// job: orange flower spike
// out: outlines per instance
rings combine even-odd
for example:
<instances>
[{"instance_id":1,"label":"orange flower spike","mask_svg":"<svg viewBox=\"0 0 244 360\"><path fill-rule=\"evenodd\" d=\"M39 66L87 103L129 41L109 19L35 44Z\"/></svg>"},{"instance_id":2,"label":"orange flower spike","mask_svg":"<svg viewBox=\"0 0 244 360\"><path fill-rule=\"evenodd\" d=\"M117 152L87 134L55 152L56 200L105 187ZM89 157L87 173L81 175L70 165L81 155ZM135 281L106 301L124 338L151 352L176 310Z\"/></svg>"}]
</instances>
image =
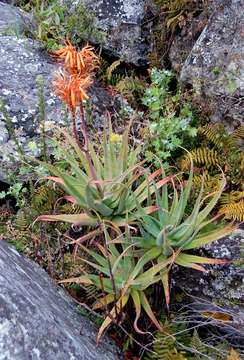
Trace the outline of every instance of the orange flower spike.
<instances>
[{"instance_id":1,"label":"orange flower spike","mask_svg":"<svg viewBox=\"0 0 244 360\"><path fill-rule=\"evenodd\" d=\"M77 67L79 72L83 71L82 70L82 66L84 69L85 65L83 61L84 60L80 58L80 54L78 53L76 54L77 62L76 60L77 64Z\"/></svg>"},{"instance_id":2,"label":"orange flower spike","mask_svg":"<svg viewBox=\"0 0 244 360\"><path fill-rule=\"evenodd\" d=\"M75 47L68 41L66 41L66 46L58 50L53 52L54 57L55 56L64 62L68 70L69 68L74 69L76 66L77 62L76 60L78 52L77 52Z\"/></svg>"},{"instance_id":3,"label":"orange flower spike","mask_svg":"<svg viewBox=\"0 0 244 360\"><path fill-rule=\"evenodd\" d=\"M67 56L68 58L70 54L74 54L76 51L75 47L68 41L66 41L66 46L60 49L53 52L54 55L61 58L62 59L67 59Z\"/></svg>"},{"instance_id":4,"label":"orange flower spike","mask_svg":"<svg viewBox=\"0 0 244 360\"><path fill-rule=\"evenodd\" d=\"M53 83L56 95L60 97L66 104L70 109L72 111L83 101L89 98L86 91L92 83L92 79L88 76L83 79L77 76L68 76L61 72L56 75L55 81L54 79Z\"/></svg>"},{"instance_id":5,"label":"orange flower spike","mask_svg":"<svg viewBox=\"0 0 244 360\"><path fill-rule=\"evenodd\" d=\"M86 93L85 91L90 87L93 82L91 78L88 75L85 79L81 79L80 82L79 90L80 90L81 97L81 101L83 100L87 100L89 97Z\"/></svg>"},{"instance_id":6,"label":"orange flower spike","mask_svg":"<svg viewBox=\"0 0 244 360\"><path fill-rule=\"evenodd\" d=\"M68 41L66 41L66 46L54 52L53 51L53 55L60 59L60 60L64 62L64 66L67 72L71 75L75 76L80 75L82 77L92 73L97 66L99 61L98 58L93 51L95 49L88 45L84 47L79 53L74 46Z\"/></svg>"},{"instance_id":7,"label":"orange flower spike","mask_svg":"<svg viewBox=\"0 0 244 360\"><path fill-rule=\"evenodd\" d=\"M54 90L56 95L61 98L62 101L66 103L66 105L70 107L69 96L68 97L67 87L68 81L69 81L66 75L61 72L55 74L55 77L53 81Z\"/></svg>"},{"instance_id":8,"label":"orange flower spike","mask_svg":"<svg viewBox=\"0 0 244 360\"><path fill-rule=\"evenodd\" d=\"M93 70L94 68L99 61L97 55L92 51L95 49L87 45L77 54L79 54L80 62L81 63L83 68L87 67L90 68L90 66Z\"/></svg>"}]
</instances>

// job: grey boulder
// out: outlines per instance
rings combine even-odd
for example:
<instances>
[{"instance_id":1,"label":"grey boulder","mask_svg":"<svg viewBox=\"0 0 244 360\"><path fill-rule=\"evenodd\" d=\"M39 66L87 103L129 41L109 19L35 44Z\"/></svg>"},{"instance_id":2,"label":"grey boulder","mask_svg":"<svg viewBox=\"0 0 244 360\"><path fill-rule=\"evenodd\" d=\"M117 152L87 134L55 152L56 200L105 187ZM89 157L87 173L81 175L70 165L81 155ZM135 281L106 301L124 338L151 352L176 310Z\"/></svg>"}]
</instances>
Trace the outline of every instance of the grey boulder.
<instances>
[{"instance_id":1,"label":"grey boulder","mask_svg":"<svg viewBox=\"0 0 244 360\"><path fill-rule=\"evenodd\" d=\"M236 302L244 303L244 269L241 263L238 265L238 261L243 261L244 239L244 230L239 229L232 234L232 235L212 243L211 245L206 246L203 250L203 256L214 258L226 259L231 261L231 263L226 265L220 265L212 267L208 273L204 273L192 270L186 271L186 277L182 274L183 277L180 286L182 285L185 289L193 294L206 296L214 301L225 304L230 304ZM236 264L232 262L237 262Z\"/></svg>"},{"instance_id":2,"label":"grey boulder","mask_svg":"<svg viewBox=\"0 0 244 360\"><path fill-rule=\"evenodd\" d=\"M85 6L88 12L91 11L95 14L95 24L97 29L105 33L105 37L103 47L109 54L118 57L127 62L137 65L145 65L147 62L146 54L147 50L143 33L143 21L146 15L146 0L100 0L96 1L90 0L80 0L76 1L73 1L69 11L70 14L75 11L77 5ZM61 0L61 4L65 5L70 4L70 0Z\"/></svg>"},{"instance_id":3,"label":"grey boulder","mask_svg":"<svg viewBox=\"0 0 244 360\"><path fill-rule=\"evenodd\" d=\"M244 244L244 230L238 229L232 235L217 241L204 247L201 255L212 258L217 258L230 260L230 264L212 266L208 268L209 272L205 273L191 269L185 269L182 272L182 268L177 269L174 277L176 285L187 293L191 295L197 305L197 308L202 309L202 312L212 312L219 311L225 314L230 314L231 318L227 325L228 329L232 329L230 336L243 338L240 344L244 344L244 293L244 270L243 266ZM218 326L224 328L224 323L218 323Z\"/></svg>"},{"instance_id":4,"label":"grey boulder","mask_svg":"<svg viewBox=\"0 0 244 360\"><path fill-rule=\"evenodd\" d=\"M98 360L114 360L121 359L119 352L115 345L105 336L99 346L96 346L96 338L97 330L93 324L85 318L79 315L73 302L49 277L39 266L18 253L15 249L7 245L4 241L0 241L0 356L0 360Z\"/></svg>"},{"instance_id":5,"label":"grey boulder","mask_svg":"<svg viewBox=\"0 0 244 360\"><path fill-rule=\"evenodd\" d=\"M29 27L29 30L32 26L31 21L29 15L20 9L9 4L2 2L0 2L0 35L4 35L9 34L18 36L22 36Z\"/></svg>"},{"instance_id":6,"label":"grey boulder","mask_svg":"<svg viewBox=\"0 0 244 360\"><path fill-rule=\"evenodd\" d=\"M169 57L172 68L178 73L180 72L188 56L197 40L207 23L209 14L209 10L206 9L200 14L196 17L189 16L185 21L184 25L179 33L176 33L174 37L171 45L169 51Z\"/></svg>"},{"instance_id":7,"label":"grey boulder","mask_svg":"<svg viewBox=\"0 0 244 360\"><path fill-rule=\"evenodd\" d=\"M15 129L15 135L24 153L27 155L38 157L40 155L41 143L41 136L43 121L40 116L38 86L38 78L42 77L46 112L45 123L45 130L50 136L54 125L63 126L67 125L67 121L66 112L60 100L54 94L52 83L54 73L57 69L57 65L52 62L50 57L43 50L39 42L28 38L18 38L14 36L0 36L0 99L5 104L5 108L11 123ZM12 173L17 173L20 158L18 150L6 120L6 114L0 111L0 180L8 181ZM116 100L104 89L96 82L90 92L91 104L92 124L97 127L102 126L106 116L107 111L114 113L114 107L118 108L119 104L116 105Z\"/></svg>"},{"instance_id":8,"label":"grey boulder","mask_svg":"<svg viewBox=\"0 0 244 360\"><path fill-rule=\"evenodd\" d=\"M185 84L191 84L196 93L201 96L201 101L210 107L212 115L212 121L216 122L220 121L226 123L232 128L243 122L244 74L244 38L243 34L244 22L244 5L243 0L223 0L211 16L207 25L198 39L183 66L180 76L181 81Z\"/></svg>"},{"instance_id":9,"label":"grey boulder","mask_svg":"<svg viewBox=\"0 0 244 360\"><path fill-rule=\"evenodd\" d=\"M51 83L53 73L56 67L42 51L39 43L30 39L24 38L18 38L14 36L0 36L0 99L4 104L10 121L15 129L17 139L26 154L33 155L38 155L38 150L32 151L30 150L32 142L40 142L41 124L38 105L39 101L37 79L41 74L44 84L44 94L46 106L46 128L52 128L54 124L62 124L62 107L60 102L53 93ZM9 126L6 122L6 117L3 112L0 112L0 127L1 131L0 138L0 161L2 167L11 168L11 164L14 159L19 160L19 155L14 141L10 134ZM32 149L34 148L32 143Z\"/></svg>"}]
</instances>

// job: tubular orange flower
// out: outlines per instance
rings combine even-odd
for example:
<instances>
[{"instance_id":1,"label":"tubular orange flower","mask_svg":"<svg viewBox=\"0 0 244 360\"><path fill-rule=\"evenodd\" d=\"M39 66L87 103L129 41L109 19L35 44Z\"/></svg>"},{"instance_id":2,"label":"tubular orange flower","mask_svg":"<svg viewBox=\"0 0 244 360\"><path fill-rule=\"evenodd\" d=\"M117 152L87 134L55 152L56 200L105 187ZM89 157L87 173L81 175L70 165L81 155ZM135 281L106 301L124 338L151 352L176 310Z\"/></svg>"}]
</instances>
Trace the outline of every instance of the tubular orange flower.
<instances>
[{"instance_id":1,"label":"tubular orange flower","mask_svg":"<svg viewBox=\"0 0 244 360\"><path fill-rule=\"evenodd\" d=\"M57 73L53 82L55 94L60 97L64 101L71 111L74 111L77 106L81 104L83 100L87 100L89 98L86 91L92 83L92 79L88 76L84 78L77 76L71 76L66 73L61 72Z\"/></svg>"},{"instance_id":2,"label":"tubular orange flower","mask_svg":"<svg viewBox=\"0 0 244 360\"><path fill-rule=\"evenodd\" d=\"M75 47L67 40L65 42L66 46L60 49L53 52L53 55L57 57L61 60L70 65L70 66L74 66L74 64L77 52Z\"/></svg>"},{"instance_id":3,"label":"tubular orange flower","mask_svg":"<svg viewBox=\"0 0 244 360\"><path fill-rule=\"evenodd\" d=\"M83 66L84 67L91 66L97 67L99 62L97 55L93 52L94 48L93 48L88 45L84 47L83 48L79 53L78 53L80 61Z\"/></svg>"},{"instance_id":4,"label":"tubular orange flower","mask_svg":"<svg viewBox=\"0 0 244 360\"><path fill-rule=\"evenodd\" d=\"M66 46L54 52L53 51L53 55L60 59L62 61L64 61L66 71L73 75L82 74L84 75L92 72L97 67L99 62L98 58L93 51L94 49L88 45L83 48L79 53L72 44L68 41L66 41Z\"/></svg>"},{"instance_id":5,"label":"tubular orange flower","mask_svg":"<svg viewBox=\"0 0 244 360\"><path fill-rule=\"evenodd\" d=\"M52 54L61 61L63 66L63 71L57 72L53 82L55 92L69 108L71 115L73 134L77 144L84 153L89 165L93 180L96 181L97 179L93 164L88 148L89 141L84 114L84 111L82 101L88 99L88 96L86 92L92 83L92 76L95 68L98 67L98 57L93 52L93 48L87 45L79 52L77 52L74 46L68 41L66 41L66 47L60 49ZM76 107L80 105L80 129L84 139L84 144L81 143L76 125ZM96 184L98 191L101 192L100 185Z\"/></svg>"}]
</instances>

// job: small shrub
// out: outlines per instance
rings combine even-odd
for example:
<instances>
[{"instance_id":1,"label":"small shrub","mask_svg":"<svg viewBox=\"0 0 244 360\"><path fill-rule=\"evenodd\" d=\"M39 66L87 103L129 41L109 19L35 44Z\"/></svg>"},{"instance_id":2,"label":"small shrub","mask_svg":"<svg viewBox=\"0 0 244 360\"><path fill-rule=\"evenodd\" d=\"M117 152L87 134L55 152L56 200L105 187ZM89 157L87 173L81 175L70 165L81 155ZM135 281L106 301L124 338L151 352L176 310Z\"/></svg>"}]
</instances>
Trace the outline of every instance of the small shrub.
<instances>
[{"instance_id":1,"label":"small shrub","mask_svg":"<svg viewBox=\"0 0 244 360\"><path fill-rule=\"evenodd\" d=\"M47 50L51 51L57 48L59 44L64 38L69 39L76 45L80 45L81 42L89 40L101 44L104 40L104 32L97 30L95 23L95 17L93 13L89 11L80 3L75 5L71 2L61 6L59 1L55 0L36 0L32 3L22 4L22 6L25 10L30 11L37 25L33 30L30 30L33 37L41 41ZM72 6L72 13L68 12Z\"/></svg>"},{"instance_id":2,"label":"small shrub","mask_svg":"<svg viewBox=\"0 0 244 360\"><path fill-rule=\"evenodd\" d=\"M139 220L140 224L141 237L135 237L134 240L144 251L155 248L162 252L157 256L158 262L171 258L171 262L161 274L161 278L165 293L166 303L169 304L170 298L169 273L173 263L181 266L195 269L203 272L207 271L199 264L226 264L225 260L204 258L187 253L186 250L196 249L200 247L230 234L234 230L235 226L229 225L213 230L206 230L208 225L214 222L219 216L209 218L211 212L216 205L226 184L224 176L220 183L218 190L204 198L203 195L203 183L198 196L194 202L191 214L187 217L187 205L190 199L193 183L193 165L191 162L191 168L188 181L183 187L181 183L177 186L174 179L172 179L173 194L169 196L169 188L168 183L164 185L161 191L156 191L156 204L159 210L154 213L147 215L142 208ZM169 203L169 197L173 198ZM178 192L177 188L181 189Z\"/></svg>"},{"instance_id":3,"label":"small shrub","mask_svg":"<svg viewBox=\"0 0 244 360\"><path fill-rule=\"evenodd\" d=\"M149 115L149 136L146 140L146 150L155 154L165 162L178 148L184 144L184 139L196 136L197 130L191 125L193 121L193 114L189 103L184 102L179 104L181 100L181 94L179 90L176 95L172 95L170 89L170 84L174 75L166 70L161 70L153 69L151 72L151 78L152 84L145 92L143 103L148 107Z\"/></svg>"}]
</instances>

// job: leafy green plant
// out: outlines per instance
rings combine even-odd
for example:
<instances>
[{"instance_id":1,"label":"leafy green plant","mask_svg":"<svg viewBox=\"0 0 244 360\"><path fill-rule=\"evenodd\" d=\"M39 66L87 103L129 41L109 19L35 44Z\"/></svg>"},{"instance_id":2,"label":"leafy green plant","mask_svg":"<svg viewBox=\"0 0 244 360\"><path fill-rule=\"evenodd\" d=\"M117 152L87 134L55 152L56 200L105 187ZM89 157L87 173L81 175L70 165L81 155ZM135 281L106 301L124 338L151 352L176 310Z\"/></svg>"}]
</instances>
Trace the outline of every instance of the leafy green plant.
<instances>
[{"instance_id":1,"label":"leafy green plant","mask_svg":"<svg viewBox=\"0 0 244 360\"><path fill-rule=\"evenodd\" d=\"M25 202L25 193L28 191L26 186L22 185L24 184L20 182L16 182L15 184L11 185L7 191L1 191L0 194L0 199L4 199L9 196L11 196L16 199L16 205L19 206L24 206Z\"/></svg>"},{"instance_id":2,"label":"leafy green plant","mask_svg":"<svg viewBox=\"0 0 244 360\"><path fill-rule=\"evenodd\" d=\"M64 22L64 10L62 6L56 1L39 0L35 0L30 10L34 19L37 24L35 28L30 30L33 37L41 41L48 50L52 50L55 49L62 38L61 27Z\"/></svg>"},{"instance_id":3,"label":"leafy green plant","mask_svg":"<svg viewBox=\"0 0 244 360\"><path fill-rule=\"evenodd\" d=\"M54 176L46 178L62 186L66 194L65 199L72 203L79 205L84 211L79 214L45 215L38 217L37 220L46 221L61 221L92 226L97 226L103 220L111 222L116 226L124 226L128 223L135 222L138 204L148 203L145 209L145 213L155 211L155 206L151 205L151 197L155 190L154 181L159 178L161 174L161 170L156 171L150 175L142 167L143 162L138 163L137 158L140 148L130 149L128 142L128 128L123 135L113 134L111 124L108 132L104 132L102 149L97 148L97 151L90 141L88 147L89 156L87 158L76 142L67 132L63 132L66 141L71 147L72 151L63 152L66 163L70 165L71 173L62 171L54 165L42 163ZM169 179L169 177L157 181L156 188L162 187ZM143 175L149 175L146 179L143 179Z\"/></svg>"},{"instance_id":4,"label":"leafy green plant","mask_svg":"<svg viewBox=\"0 0 244 360\"><path fill-rule=\"evenodd\" d=\"M61 41L65 38L71 39L73 43L77 45L82 41L90 39L99 43L102 43L105 35L100 31L96 29L94 14L90 11L88 12L86 8L80 3L75 5L70 2L60 6L60 2L56 0L35 0L30 7L27 3L24 8L30 11L37 25L35 29L31 30L32 36L41 41L47 50L52 50L56 49ZM68 12L72 6L72 13Z\"/></svg>"},{"instance_id":5,"label":"leafy green plant","mask_svg":"<svg viewBox=\"0 0 244 360\"><path fill-rule=\"evenodd\" d=\"M190 200L190 196L193 184L193 163L191 167L188 180L184 187L181 183L177 186L174 179L170 180L172 181L173 194L169 194L169 185L165 184L160 193L156 190L156 205L159 210L152 214L146 214L141 208L140 213L140 224L141 237L135 237L134 241L140 245L144 252L149 249L160 249L161 253L158 257L159 262L171 257L173 262L161 273L167 305L170 301L169 275L172 265L175 264L205 272L207 271L199 264L225 264L227 261L220 259L211 259L193 255L186 251L193 250L226 236L231 233L235 227L231 224L212 230L208 230L208 226L216 220L219 216L209 217L211 212L216 205L221 195L226 183L224 176L221 181L218 190L211 194L203 197L203 185L194 203L193 209L190 215L186 217L186 211L187 205ZM173 199L169 203L169 198Z\"/></svg>"},{"instance_id":6,"label":"leafy green plant","mask_svg":"<svg viewBox=\"0 0 244 360\"><path fill-rule=\"evenodd\" d=\"M93 43L103 44L105 39L105 33L96 27L96 18L94 14L91 10L88 11L86 6L79 2L76 6L72 0L66 4L65 11L67 12L67 16L65 18L63 25L62 33L63 37L69 38L73 44L78 45L80 44L81 40L95 42ZM72 6L72 13L69 12L69 10Z\"/></svg>"},{"instance_id":7,"label":"leafy green plant","mask_svg":"<svg viewBox=\"0 0 244 360\"><path fill-rule=\"evenodd\" d=\"M195 16L198 16L201 11L205 10L205 16L208 11L208 0L155 0L153 1L158 7L159 16L154 20L154 24L150 38L150 43L152 46L149 56L150 62L153 66L160 68L165 65L168 66L170 56L169 55L172 40L182 29L185 35L190 29L191 33L191 38L193 39L198 37L199 27L194 28L192 25ZM187 52L183 53L182 52L179 45L179 54L183 63L187 56Z\"/></svg>"},{"instance_id":8,"label":"leafy green plant","mask_svg":"<svg viewBox=\"0 0 244 360\"><path fill-rule=\"evenodd\" d=\"M166 13L166 17L165 21L166 23L166 27L172 31L170 32L175 32L177 25L179 25L183 20L183 19L190 15L192 16L197 12L202 9L204 3L205 2L200 0L196 1L192 0L154 0L156 4L160 7L161 11L165 12Z\"/></svg>"},{"instance_id":9,"label":"leafy green plant","mask_svg":"<svg viewBox=\"0 0 244 360\"><path fill-rule=\"evenodd\" d=\"M173 96L170 91L170 84L174 75L170 71L164 70L159 70L155 68L151 72L151 79L152 83L150 87L145 91L145 95L142 102L148 107L149 113L149 128L150 132L149 136L146 140L146 149L155 154L164 161L168 159L183 143L183 139L196 136L197 130L191 126L193 119L193 114L189 104L184 102L179 108L178 102L180 101L180 92Z\"/></svg>"},{"instance_id":10,"label":"leafy green plant","mask_svg":"<svg viewBox=\"0 0 244 360\"><path fill-rule=\"evenodd\" d=\"M87 273L79 277L62 280L61 283L72 283L93 285L100 289L102 296L98 298L93 307L95 309L108 308L109 304L113 304L112 310L107 310L108 312L104 321L99 330L97 340L99 340L105 330L111 323L119 321L118 317L130 299L132 300L136 313L136 317L134 323L134 327L137 332L142 333L137 324L142 308L157 328L162 329L154 315L145 293L147 288L161 279L158 274L166 265L170 263L171 259L164 260L156 265L150 264L152 259L158 256L160 250L156 248L147 251L139 258L137 257L134 245L125 241L121 235L117 238L116 242L112 240L107 230L104 225L105 245L97 244L100 253L95 249L94 251L80 244L80 248L88 254L91 260L84 258L82 260L94 269L95 272ZM116 246L116 244L121 244L120 252ZM144 268L148 265L147 269Z\"/></svg>"}]
</instances>

